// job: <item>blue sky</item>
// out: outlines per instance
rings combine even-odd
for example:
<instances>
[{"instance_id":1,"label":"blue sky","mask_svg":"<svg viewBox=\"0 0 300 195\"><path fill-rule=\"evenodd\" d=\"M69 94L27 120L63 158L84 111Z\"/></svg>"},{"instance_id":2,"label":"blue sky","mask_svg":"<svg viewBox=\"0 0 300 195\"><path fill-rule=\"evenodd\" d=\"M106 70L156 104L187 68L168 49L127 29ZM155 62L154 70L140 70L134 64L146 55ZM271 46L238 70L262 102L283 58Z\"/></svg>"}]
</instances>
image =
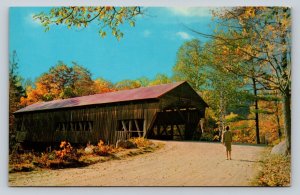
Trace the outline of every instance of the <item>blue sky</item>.
<instances>
[{"instance_id":1,"label":"blue sky","mask_svg":"<svg viewBox=\"0 0 300 195\"><path fill-rule=\"evenodd\" d=\"M208 8L145 8L146 14L137 18L135 28L126 23L120 27L125 36L119 41L109 33L105 38L101 38L98 33L99 28L95 23L84 29L68 29L64 26L51 26L50 31L44 33L44 28L38 23L31 18L36 13L49 10L49 8L33 7L15 7L10 9L9 44L10 54L13 50L17 51L19 62L19 73L25 79L30 78L33 80L46 71L60 60L69 65L74 61L90 70L94 79L100 77L115 82L126 79L135 79L145 76L151 79L158 73L163 73L171 76L173 67L176 61L176 53L178 49L184 42L193 38L199 38L185 27L185 25L206 33L211 33L211 16Z\"/></svg>"}]
</instances>

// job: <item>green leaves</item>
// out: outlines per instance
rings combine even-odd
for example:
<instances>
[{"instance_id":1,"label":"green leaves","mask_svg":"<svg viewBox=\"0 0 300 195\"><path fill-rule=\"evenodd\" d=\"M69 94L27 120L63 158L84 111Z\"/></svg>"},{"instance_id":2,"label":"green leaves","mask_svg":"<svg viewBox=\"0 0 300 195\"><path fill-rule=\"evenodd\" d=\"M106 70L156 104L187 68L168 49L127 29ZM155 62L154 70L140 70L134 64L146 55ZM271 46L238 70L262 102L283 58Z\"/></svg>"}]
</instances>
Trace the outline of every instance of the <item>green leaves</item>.
<instances>
[{"instance_id":1,"label":"green leaves","mask_svg":"<svg viewBox=\"0 0 300 195\"><path fill-rule=\"evenodd\" d=\"M201 44L199 40L195 39L193 39L193 40L185 42L179 49L177 53L177 58L175 66L173 68L174 76L176 80L186 80L192 85L194 89L198 90L202 87L205 82L205 77L206 79L205 72L207 71L205 61L205 51L202 50Z\"/></svg>"},{"instance_id":2,"label":"green leaves","mask_svg":"<svg viewBox=\"0 0 300 195\"><path fill-rule=\"evenodd\" d=\"M142 14L140 7L109 7L111 6L103 7L73 7L56 7L51 9L48 13L44 13L44 12L34 15L33 19L39 21L41 25L45 27L45 32L49 31L51 24L59 25L63 25L70 29L73 27L79 28L83 28L87 27L90 22L97 21L99 28L99 34L101 38L106 37L107 31L111 31L111 34L119 40L124 36L119 27L123 23L128 22L131 27L135 27L135 19L137 16Z\"/></svg>"}]
</instances>

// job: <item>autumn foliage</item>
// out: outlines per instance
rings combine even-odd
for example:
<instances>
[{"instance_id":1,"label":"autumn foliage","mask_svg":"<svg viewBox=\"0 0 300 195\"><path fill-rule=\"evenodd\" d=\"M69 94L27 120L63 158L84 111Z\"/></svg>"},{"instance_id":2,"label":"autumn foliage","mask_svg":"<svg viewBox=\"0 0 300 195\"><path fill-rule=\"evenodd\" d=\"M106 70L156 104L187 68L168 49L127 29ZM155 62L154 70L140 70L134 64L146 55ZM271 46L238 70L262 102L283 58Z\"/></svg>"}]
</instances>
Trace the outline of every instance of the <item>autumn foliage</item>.
<instances>
[{"instance_id":1,"label":"autumn foliage","mask_svg":"<svg viewBox=\"0 0 300 195\"><path fill-rule=\"evenodd\" d=\"M58 148L52 151L38 152L30 151L22 152L14 151L9 157L9 162L10 172L23 172L30 171L34 170L38 168L47 168L54 169L61 168L78 167L87 166L98 162L102 162L114 159L116 155L118 156L122 155L126 156L131 151L125 151L128 149L121 148L117 148L113 145L107 145L101 140L95 145L88 143L86 148L78 147L73 147L70 142L66 141L61 141ZM156 144L144 138L133 138L130 140L137 144L138 148L133 149L138 150L136 154L143 154L144 152L148 152L153 151L158 148ZM87 153L87 148L91 149L91 151Z\"/></svg>"},{"instance_id":2,"label":"autumn foliage","mask_svg":"<svg viewBox=\"0 0 300 195\"><path fill-rule=\"evenodd\" d=\"M143 137L137 137L135 138L131 138L130 141L131 141L137 145L137 147L148 147L154 144L149 140Z\"/></svg>"},{"instance_id":3,"label":"autumn foliage","mask_svg":"<svg viewBox=\"0 0 300 195\"><path fill-rule=\"evenodd\" d=\"M99 140L99 141L95 149L94 148L95 153L101 156L108 156L110 154L114 153L118 151L115 147L110 145L106 145L102 140Z\"/></svg>"},{"instance_id":4,"label":"autumn foliage","mask_svg":"<svg viewBox=\"0 0 300 195\"><path fill-rule=\"evenodd\" d=\"M291 156L272 155L268 155L263 161L263 167L260 173L257 178L254 182L253 184L255 185L262 186L290 186L291 184Z\"/></svg>"},{"instance_id":5,"label":"autumn foliage","mask_svg":"<svg viewBox=\"0 0 300 195\"><path fill-rule=\"evenodd\" d=\"M62 159L71 153L73 148L72 147L70 143L65 141L62 141L60 145L60 150L56 151L55 153L58 158L62 160Z\"/></svg>"},{"instance_id":6,"label":"autumn foliage","mask_svg":"<svg viewBox=\"0 0 300 195\"><path fill-rule=\"evenodd\" d=\"M116 91L167 83L186 79L194 89L198 91L210 107L208 110L210 123L204 127L206 131L202 136L202 140L218 140L214 133L215 129L224 129L225 125L229 125L234 133L234 141L245 143L272 143L284 138L290 139L290 102L291 70L290 66L291 40L291 16L290 9L286 7L236 7L232 8L222 8L212 10L216 27L214 33L209 35L194 30L196 34L210 39L206 42L201 42L197 38L184 42L177 52L177 58L173 68L173 73L172 77L162 74L157 74L155 78L151 80L147 78L127 79L114 83L101 78L93 79L90 71L74 62L70 67L61 61L35 80L34 85L27 86L25 96L19 97L15 101L16 105L26 106L41 101L47 101ZM89 25L89 19L96 15L102 16L95 19L106 23L105 18L114 22L111 29L114 36L121 37L122 33L115 27L122 21L126 21L134 26L134 17L141 14L139 7L126 8L104 7L64 7L62 8L53 8L50 13L41 13L34 17L44 25L46 29L50 28L50 24L65 25L69 28L83 28ZM81 23L71 16L77 13L83 14ZM104 37L108 29L102 29L99 34ZM263 99L271 94L276 99ZM117 14L115 18L109 18L113 13ZM72 17L68 19L63 16ZM99 147L105 150L104 146Z\"/></svg>"}]
</instances>

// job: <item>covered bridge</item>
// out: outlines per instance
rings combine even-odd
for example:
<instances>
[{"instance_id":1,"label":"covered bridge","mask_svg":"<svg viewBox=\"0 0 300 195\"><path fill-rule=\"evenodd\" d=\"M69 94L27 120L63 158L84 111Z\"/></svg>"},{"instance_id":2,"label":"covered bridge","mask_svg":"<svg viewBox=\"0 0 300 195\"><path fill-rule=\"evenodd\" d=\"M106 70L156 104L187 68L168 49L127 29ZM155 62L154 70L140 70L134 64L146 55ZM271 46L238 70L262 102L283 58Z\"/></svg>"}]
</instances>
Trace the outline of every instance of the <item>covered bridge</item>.
<instances>
[{"instance_id":1,"label":"covered bridge","mask_svg":"<svg viewBox=\"0 0 300 195\"><path fill-rule=\"evenodd\" d=\"M61 141L66 140L72 143L85 144L89 142L96 143L101 139L107 143L114 143L120 139L126 139L132 137L144 137L156 139L185 140L192 140L199 129L199 120L204 117L207 105L203 100L193 89L187 82L177 82L175 83L119 91L67 99L36 103L21 109L15 112L15 126L17 133L17 141L20 142L35 144L42 143L50 145Z\"/></svg>"}]
</instances>

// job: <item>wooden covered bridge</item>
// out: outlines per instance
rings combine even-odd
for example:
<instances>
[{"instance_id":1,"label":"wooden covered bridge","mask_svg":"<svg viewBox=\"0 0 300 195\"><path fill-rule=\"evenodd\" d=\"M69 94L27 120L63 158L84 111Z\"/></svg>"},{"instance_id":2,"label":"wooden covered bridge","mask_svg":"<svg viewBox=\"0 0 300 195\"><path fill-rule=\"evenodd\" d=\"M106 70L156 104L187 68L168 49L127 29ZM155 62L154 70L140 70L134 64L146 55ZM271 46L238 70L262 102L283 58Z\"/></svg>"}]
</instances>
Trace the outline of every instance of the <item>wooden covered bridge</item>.
<instances>
[{"instance_id":1,"label":"wooden covered bridge","mask_svg":"<svg viewBox=\"0 0 300 195\"><path fill-rule=\"evenodd\" d=\"M16 120L15 126L17 133L17 141L27 143L38 143L53 144L65 140L74 143L85 144L89 142L96 143L101 139L108 143L114 143L118 140L141 136L153 139L184 140L192 140L199 130L199 122L201 118L204 118L207 105L203 100L192 88L187 82L177 82L175 83L132 89L67 99L36 103L14 112Z\"/></svg>"}]
</instances>

